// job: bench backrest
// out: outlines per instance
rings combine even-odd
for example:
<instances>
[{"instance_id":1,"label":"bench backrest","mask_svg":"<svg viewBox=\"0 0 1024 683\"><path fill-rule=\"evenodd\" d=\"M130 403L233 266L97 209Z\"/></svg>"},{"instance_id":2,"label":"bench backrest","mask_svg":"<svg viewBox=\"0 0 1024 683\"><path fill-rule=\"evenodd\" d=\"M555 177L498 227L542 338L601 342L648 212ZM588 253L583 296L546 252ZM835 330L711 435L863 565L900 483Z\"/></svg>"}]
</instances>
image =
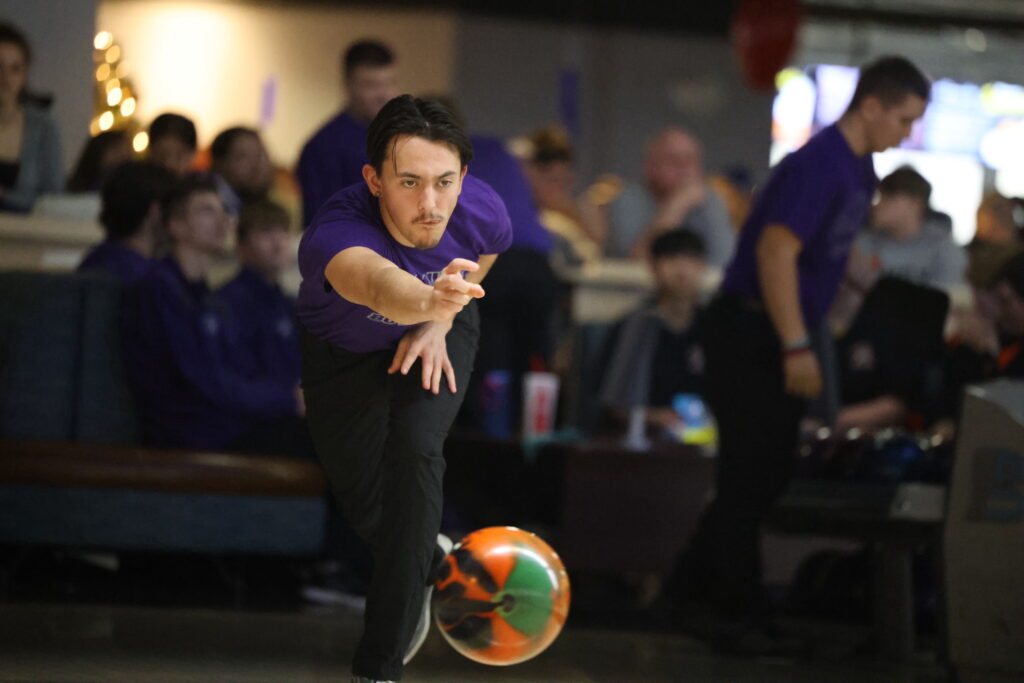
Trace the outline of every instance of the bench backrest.
<instances>
[{"instance_id":1,"label":"bench backrest","mask_svg":"<svg viewBox=\"0 0 1024 683\"><path fill-rule=\"evenodd\" d=\"M139 429L121 361L120 336L121 285L115 280L101 275L89 274L0 271L0 438L53 439L114 443L137 443Z\"/></svg>"}]
</instances>

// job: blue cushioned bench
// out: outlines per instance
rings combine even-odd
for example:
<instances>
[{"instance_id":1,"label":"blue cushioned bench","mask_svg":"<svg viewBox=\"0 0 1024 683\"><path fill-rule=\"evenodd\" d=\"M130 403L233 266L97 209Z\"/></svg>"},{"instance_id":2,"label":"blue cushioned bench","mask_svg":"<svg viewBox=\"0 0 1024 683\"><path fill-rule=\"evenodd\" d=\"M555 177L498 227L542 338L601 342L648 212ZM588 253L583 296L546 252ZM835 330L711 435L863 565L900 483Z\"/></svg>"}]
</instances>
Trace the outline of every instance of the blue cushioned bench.
<instances>
[{"instance_id":1,"label":"blue cushioned bench","mask_svg":"<svg viewBox=\"0 0 1024 683\"><path fill-rule=\"evenodd\" d=\"M0 543L120 550L145 549L223 554L318 555L323 547L327 514L326 481L317 463L281 457L141 448L135 414L121 365L119 324L121 289L118 283L103 276L12 271L0 272Z\"/></svg>"}]
</instances>

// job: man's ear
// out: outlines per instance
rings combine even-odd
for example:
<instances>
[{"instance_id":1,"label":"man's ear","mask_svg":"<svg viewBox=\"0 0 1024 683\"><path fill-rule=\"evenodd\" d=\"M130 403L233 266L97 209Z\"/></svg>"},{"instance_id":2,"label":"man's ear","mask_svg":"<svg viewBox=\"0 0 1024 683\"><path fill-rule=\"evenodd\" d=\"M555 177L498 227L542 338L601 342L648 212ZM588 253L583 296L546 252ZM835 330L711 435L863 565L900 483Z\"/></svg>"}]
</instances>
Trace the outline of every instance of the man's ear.
<instances>
[{"instance_id":1,"label":"man's ear","mask_svg":"<svg viewBox=\"0 0 1024 683\"><path fill-rule=\"evenodd\" d=\"M382 184L374 166L367 164L362 167L362 174L364 179L372 194L379 197L381 193Z\"/></svg>"},{"instance_id":2,"label":"man's ear","mask_svg":"<svg viewBox=\"0 0 1024 683\"><path fill-rule=\"evenodd\" d=\"M861 113L865 120L870 121L874 121L878 119L885 108L881 100L876 95L868 95L862 100L860 107Z\"/></svg>"}]
</instances>

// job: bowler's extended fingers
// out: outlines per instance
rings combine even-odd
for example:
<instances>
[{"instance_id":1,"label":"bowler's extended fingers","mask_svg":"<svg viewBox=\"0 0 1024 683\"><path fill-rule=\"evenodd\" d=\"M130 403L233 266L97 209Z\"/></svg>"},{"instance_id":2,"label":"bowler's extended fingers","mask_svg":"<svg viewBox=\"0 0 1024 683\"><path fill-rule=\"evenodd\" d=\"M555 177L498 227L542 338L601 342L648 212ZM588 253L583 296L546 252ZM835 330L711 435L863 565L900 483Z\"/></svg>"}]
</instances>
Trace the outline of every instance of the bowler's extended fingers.
<instances>
[{"instance_id":1,"label":"bowler's extended fingers","mask_svg":"<svg viewBox=\"0 0 1024 683\"><path fill-rule=\"evenodd\" d=\"M401 368L404 359L406 358L411 341L409 337L403 337L400 341L397 347L390 366L387 371L388 374L392 374Z\"/></svg>"},{"instance_id":2,"label":"bowler's extended fingers","mask_svg":"<svg viewBox=\"0 0 1024 683\"><path fill-rule=\"evenodd\" d=\"M443 372L443 363L438 359L434 364L432 369L431 388L432 393L439 394L440 382Z\"/></svg>"},{"instance_id":3,"label":"bowler's extended fingers","mask_svg":"<svg viewBox=\"0 0 1024 683\"><path fill-rule=\"evenodd\" d=\"M448 357L446 356L443 362L443 370L445 375L447 376L449 389L453 394L457 393L457 387L454 369Z\"/></svg>"},{"instance_id":4,"label":"bowler's extended fingers","mask_svg":"<svg viewBox=\"0 0 1024 683\"><path fill-rule=\"evenodd\" d=\"M479 269L479 264L468 259L462 258L455 258L446 266L442 272L446 275L459 275L464 271L468 271L472 272Z\"/></svg>"},{"instance_id":5,"label":"bowler's extended fingers","mask_svg":"<svg viewBox=\"0 0 1024 683\"><path fill-rule=\"evenodd\" d=\"M421 360L422 364L421 384L424 389L429 391L431 389L432 379L434 372L434 363L425 355Z\"/></svg>"},{"instance_id":6,"label":"bowler's extended fingers","mask_svg":"<svg viewBox=\"0 0 1024 683\"><path fill-rule=\"evenodd\" d=\"M443 292L452 292L464 294L471 298L482 298L485 292L480 284L467 281L458 276L444 276L435 283L435 288Z\"/></svg>"}]
</instances>

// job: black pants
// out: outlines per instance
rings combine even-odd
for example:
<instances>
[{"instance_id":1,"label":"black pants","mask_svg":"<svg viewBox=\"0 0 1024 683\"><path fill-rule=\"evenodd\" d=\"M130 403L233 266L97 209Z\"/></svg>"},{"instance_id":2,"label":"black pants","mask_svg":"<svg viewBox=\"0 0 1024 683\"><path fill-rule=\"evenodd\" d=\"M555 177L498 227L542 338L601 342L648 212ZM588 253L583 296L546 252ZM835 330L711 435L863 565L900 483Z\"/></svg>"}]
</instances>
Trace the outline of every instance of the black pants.
<instances>
[{"instance_id":1,"label":"black pants","mask_svg":"<svg viewBox=\"0 0 1024 683\"><path fill-rule=\"evenodd\" d=\"M303 381L310 433L341 509L358 534L370 545L374 567L367 599L363 634L354 658L353 673L374 679L397 680L402 676L402 660L420 613L426 583L438 559L436 541L442 513L443 443L460 406L471 371L479 334L479 318L474 304L460 312L447 338L447 350L455 372L460 393L452 394L443 379L438 396L422 389L420 362L415 363L408 375L387 375L394 351L354 354L302 331Z\"/></svg>"},{"instance_id":2,"label":"black pants","mask_svg":"<svg viewBox=\"0 0 1024 683\"><path fill-rule=\"evenodd\" d=\"M706 601L730 618L757 616L766 608L761 587L760 526L791 478L796 456L799 424L806 402L785 393L779 340L766 313L755 305L721 294L709 307L702 322L706 363L706 398L719 426L716 493L672 578L673 590L680 599Z\"/></svg>"}]
</instances>

